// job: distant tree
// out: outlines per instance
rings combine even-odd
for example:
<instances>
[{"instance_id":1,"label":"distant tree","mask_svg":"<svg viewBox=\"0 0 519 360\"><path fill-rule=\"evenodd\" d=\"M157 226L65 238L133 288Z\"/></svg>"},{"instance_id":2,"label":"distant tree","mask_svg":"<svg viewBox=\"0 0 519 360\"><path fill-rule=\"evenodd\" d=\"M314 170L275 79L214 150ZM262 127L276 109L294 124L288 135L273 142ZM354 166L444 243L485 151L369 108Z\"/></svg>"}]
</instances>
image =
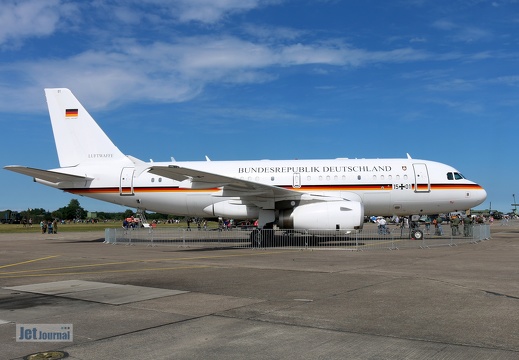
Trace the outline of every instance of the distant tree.
<instances>
[{"instance_id":1,"label":"distant tree","mask_svg":"<svg viewBox=\"0 0 519 360\"><path fill-rule=\"evenodd\" d=\"M51 213L51 217L55 219L63 219L65 218L62 211L60 210L56 210Z\"/></svg>"},{"instance_id":2,"label":"distant tree","mask_svg":"<svg viewBox=\"0 0 519 360\"><path fill-rule=\"evenodd\" d=\"M32 218L33 224L38 222L42 220L48 220L52 218L52 215L46 210L42 208L36 208L32 209L30 208L27 210L23 211L20 213L23 218L27 219L27 221Z\"/></svg>"},{"instance_id":3,"label":"distant tree","mask_svg":"<svg viewBox=\"0 0 519 360\"><path fill-rule=\"evenodd\" d=\"M87 214L87 211L81 207L79 201L76 199L72 199L68 205L69 206L62 207L55 211L56 213L60 212L61 216L60 218L68 220L78 219L82 219L86 218Z\"/></svg>"},{"instance_id":4,"label":"distant tree","mask_svg":"<svg viewBox=\"0 0 519 360\"><path fill-rule=\"evenodd\" d=\"M128 218L129 217L134 216L134 212L130 209L127 209L123 214L124 218Z\"/></svg>"},{"instance_id":5,"label":"distant tree","mask_svg":"<svg viewBox=\"0 0 519 360\"><path fill-rule=\"evenodd\" d=\"M155 213L147 213L146 216L148 220L164 220L168 219L168 215L167 214Z\"/></svg>"}]
</instances>

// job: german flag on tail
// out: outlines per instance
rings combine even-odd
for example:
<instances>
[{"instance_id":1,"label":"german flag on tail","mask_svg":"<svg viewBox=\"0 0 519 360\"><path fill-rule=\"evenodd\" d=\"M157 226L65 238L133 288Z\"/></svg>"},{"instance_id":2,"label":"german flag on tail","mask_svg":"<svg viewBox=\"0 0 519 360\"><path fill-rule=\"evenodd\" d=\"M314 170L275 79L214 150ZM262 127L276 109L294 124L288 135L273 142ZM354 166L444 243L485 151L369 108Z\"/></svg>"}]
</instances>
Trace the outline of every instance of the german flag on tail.
<instances>
[{"instance_id":1,"label":"german flag on tail","mask_svg":"<svg viewBox=\"0 0 519 360\"><path fill-rule=\"evenodd\" d=\"M68 118L78 117L78 109L66 109L65 113L65 117Z\"/></svg>"}]
</instances>

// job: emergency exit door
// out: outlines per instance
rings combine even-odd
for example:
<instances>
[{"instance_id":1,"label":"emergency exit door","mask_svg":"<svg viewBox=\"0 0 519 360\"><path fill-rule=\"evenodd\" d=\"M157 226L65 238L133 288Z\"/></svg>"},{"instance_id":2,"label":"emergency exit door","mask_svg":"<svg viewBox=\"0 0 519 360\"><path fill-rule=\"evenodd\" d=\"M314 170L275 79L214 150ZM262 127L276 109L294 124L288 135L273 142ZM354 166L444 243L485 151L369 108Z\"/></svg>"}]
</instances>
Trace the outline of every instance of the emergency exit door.
<instances>
[{"instance_id":1,"label":"emergency exit door","mask_svg":"<svg viewBox=\"0 0 519 360\"><path fill-rule=\"evenodd\" d=\"M301 188L301 177L300 173L293 173L293 188Z\"/></svg>"},{"instance_id":2,"label":"emergency exit door","mask_svg":"<svg viewBox=\"0 0 519 360\"><path fill-rule=\"evenodd\" d=\"M430 184L427 167L426 164L422 163L417 163L413 165L415 176L415 192L429 192L430 190Z\"/></svg>"},{"instance_id":3,"label":"emergency exit door","mask_svg":"<svg viewBox=\"0 0 519 360\"><path fill-rule=\"evenodd\" d=\"M132 195L134 194L133 183L134 172L134 168L133 168L126 167L122 169L120 179L120 194L121 196L126 195Z\"/></svg>"}]
</instances>

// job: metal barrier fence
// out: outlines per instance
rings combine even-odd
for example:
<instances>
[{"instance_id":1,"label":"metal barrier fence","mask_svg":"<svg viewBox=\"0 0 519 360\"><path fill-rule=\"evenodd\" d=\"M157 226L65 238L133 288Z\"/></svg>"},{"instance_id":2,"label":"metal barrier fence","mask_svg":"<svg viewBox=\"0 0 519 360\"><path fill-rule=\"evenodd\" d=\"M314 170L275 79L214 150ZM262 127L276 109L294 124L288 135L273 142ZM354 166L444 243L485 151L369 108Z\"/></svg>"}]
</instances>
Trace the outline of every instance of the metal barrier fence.
<instances>
[{"instance_id":1,"label":"metal barrier fence","mask_svg":"<svg viewBox=\"0 0 519 360\"><path fill-rule=\"evenodd\" d=\"M419 248L427 248L439 246L455 246L465 243L473 243L490 239L490 225L475 225L467 228L461 227L461 233L452 231L447 228L442 234L429 234L425 232L421 240L413 240L409 229L392 228L388 231L380 231L376 228L350 232L322 231L310 231L306 233L282 230L242 230L238 229L226 230L213 229L209 230L192 230L173 228L105 229L105 244L160 246L176 246L180 248L286 248L309 249L336 249L359 250Z\"/></svg>"}]
</instances>

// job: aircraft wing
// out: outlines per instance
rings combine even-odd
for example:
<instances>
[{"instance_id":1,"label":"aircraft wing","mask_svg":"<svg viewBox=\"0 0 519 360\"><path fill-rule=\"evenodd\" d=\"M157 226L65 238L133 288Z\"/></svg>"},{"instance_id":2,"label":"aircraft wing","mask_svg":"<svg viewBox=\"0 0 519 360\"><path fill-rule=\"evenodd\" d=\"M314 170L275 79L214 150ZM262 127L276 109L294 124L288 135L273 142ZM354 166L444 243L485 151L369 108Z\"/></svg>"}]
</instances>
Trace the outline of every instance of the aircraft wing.
<instances>
[{"instance_id":1,"label":"aircraft wing","mask_svg":"<svg viewBox=\"0 0 519 360\"><path fill-rule=\"evenodd\" d=\"M240 179L202 171L173 165L168 166L153 166L149 168L148 172L178 181L183 182L182 187L190 188L203 189L223 187L223 196L238 196L242 197L251 196L261 196L281 198L300 196L299 192L292 190L283 188Z\"/></svg>"},{"instance_id":2,"label":"aircraft wing","mask_svg":"<svg viewBox=\"0 0 519 360\"><path fill-rule=\"evenodd\" d=\"M70 182L84 181L93 180L93 178L68 174L54 171L33 168L22 166L14 165L9 166L5 166L4 169L19 173L39 179L47 181L53 183L58 183L67 181Z\"/></svg>"}]
</instances>

